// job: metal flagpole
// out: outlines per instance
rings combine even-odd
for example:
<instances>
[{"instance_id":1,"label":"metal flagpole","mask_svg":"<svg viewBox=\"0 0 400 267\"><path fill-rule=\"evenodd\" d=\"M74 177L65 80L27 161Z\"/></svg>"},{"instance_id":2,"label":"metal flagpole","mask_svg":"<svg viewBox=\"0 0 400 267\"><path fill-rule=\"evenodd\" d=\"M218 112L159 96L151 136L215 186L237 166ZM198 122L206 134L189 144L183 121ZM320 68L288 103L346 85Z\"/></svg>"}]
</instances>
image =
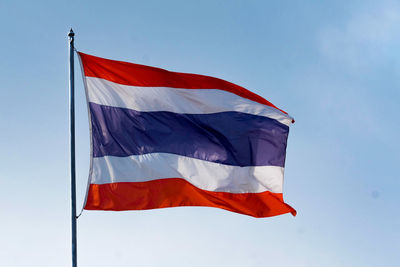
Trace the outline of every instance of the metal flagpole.
<instances>
[{"instance_id":1,"label":"metal flagpole","mask_svg":"<svg viewBox=\"0 0 400 267\"><path fill-rule=\"evenodd\" d=\"M77 228L76 205L76 181L75 158L75 110L74 87L74 33L71 27L69 34L68 35L69 43L69 84L70 106L70 160L71 188L71 212L72 234L72 267L77 267Z\"/></svg>"}]
</instances>

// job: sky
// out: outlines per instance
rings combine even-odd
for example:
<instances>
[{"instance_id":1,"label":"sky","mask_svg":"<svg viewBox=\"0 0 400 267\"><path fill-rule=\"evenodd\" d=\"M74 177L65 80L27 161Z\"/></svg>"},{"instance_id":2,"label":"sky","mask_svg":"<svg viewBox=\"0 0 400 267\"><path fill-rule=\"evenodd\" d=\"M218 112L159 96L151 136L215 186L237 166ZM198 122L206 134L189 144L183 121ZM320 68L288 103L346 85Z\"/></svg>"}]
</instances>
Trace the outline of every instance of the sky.
<instances>
[{"instance_id":1,"label":"sky","mask_svg":"<svg viewBox=\"0 0 400 267\"><path fill-rule=\"evenodd\" d=\"M187 207L125 212L85 211L78 220L78 266L364 266L400 266L400 180L398 168L400 161L400 120L398 114L400 99L400 1L232 1L210 0L198 1L36 1L0 0L0 100L0 215L0 266L71 266L68 94L68 57L67 34L71 26L76 33L75 46L80 51L102 57L165 68L174 71L204 74L224 79L240 85L264 97L293 116L297 122L290 129L285 170L284 199L299 212L296 218L289 214L268 218L258 219L213 208ZM77 200L80 211L85 196L89 165L89 131L87 110L79 66L76 65Z\"/></svg>"}]
</instances>

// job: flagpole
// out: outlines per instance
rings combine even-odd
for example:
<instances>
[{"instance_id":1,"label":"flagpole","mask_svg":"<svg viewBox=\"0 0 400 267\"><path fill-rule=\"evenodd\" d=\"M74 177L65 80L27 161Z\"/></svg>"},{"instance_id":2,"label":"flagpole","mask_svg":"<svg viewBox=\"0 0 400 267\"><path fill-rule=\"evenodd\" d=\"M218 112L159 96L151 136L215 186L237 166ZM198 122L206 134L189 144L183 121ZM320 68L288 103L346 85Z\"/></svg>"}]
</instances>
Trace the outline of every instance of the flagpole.
<instances>
[{"instance_id":1,"label":"flagpole","mask_svg":"<svg viewBox=\"0 0 400 267\"><path fill-rule=\"evenodd\" d=\"M77 228L76 205L76 181L75 158L75 112L74 79L74 33L71 27L69 34L68 35L69 45L69 85L70 107L70 118L69 116L70 124L70 163L71 185L71 207L72 245L72 267L77 267Z\"/></svg>"}]
</instances>

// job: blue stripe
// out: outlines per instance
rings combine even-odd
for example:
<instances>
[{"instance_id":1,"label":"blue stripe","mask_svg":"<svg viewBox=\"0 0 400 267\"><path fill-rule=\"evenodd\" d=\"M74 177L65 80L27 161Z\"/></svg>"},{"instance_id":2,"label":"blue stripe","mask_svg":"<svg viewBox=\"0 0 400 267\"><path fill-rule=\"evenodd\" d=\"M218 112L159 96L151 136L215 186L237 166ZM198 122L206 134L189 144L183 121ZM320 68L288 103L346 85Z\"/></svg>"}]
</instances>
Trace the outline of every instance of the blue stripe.
<instances>
[{"instance_id":1,"label":"blue stripe","mask_svg":"<svg viewBox=\"0 0 400 267\"><path fill-rule=\"evenodd\" d=\"M289 127L267 117L259 116L237 112L225 112L209 114L180 114L162 111L156 112L140 112L129 109L99 105L94 103L89 103L92 121L93 157L112 156L117 156L121 157L151 153L170 153L228 165L245 166L280 166L284 168L286 147Z\"/></svg>"}]
</instances>

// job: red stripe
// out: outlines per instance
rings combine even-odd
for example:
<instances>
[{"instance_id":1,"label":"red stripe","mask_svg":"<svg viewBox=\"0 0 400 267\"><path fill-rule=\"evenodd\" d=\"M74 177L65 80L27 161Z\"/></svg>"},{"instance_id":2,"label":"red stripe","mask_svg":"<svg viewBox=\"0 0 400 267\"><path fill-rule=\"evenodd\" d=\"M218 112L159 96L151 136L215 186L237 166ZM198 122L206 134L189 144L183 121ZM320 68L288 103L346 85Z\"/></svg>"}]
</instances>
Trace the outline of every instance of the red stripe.
<instances>
[{"instance_id":1,"label":"red stripe","mask_svg":"<svg viewBox=\"0 0 400 267\"><path fill-rule=\"evenodd\" d=\"M106 59L86 54L79 52L84 70L85 76L101 78L113 82L120 84L132 86L153 87L165 87L191 89L218 89L230 92L247 99L266 105L273 107L287 114L287 113L277 107L262 97L242 87L224 80L208 76L194 74L173 72L158 68L131 63Z\"/></svg>"},{"instance_id":2,"label":"red stripe","mask_svg":"<svg viewBox=\"0 0 400 267\"><path fill-rule=\"evenodd\" d=\"M283 202L283 198L281 193L272 193L268 191L260 193L234 193L206 191L198 188L183 179L175 178L170 178L166 179L161 179L145 182L128 182L104 184L90 184L87 200L85 207L86 210L112 210L116 211L127 210L142 210L171 207L184 206L205 206L218 208L255 217L267 217L290 213L295 216L297 212L287 204Z\"/></svg>"}]
</instances>

